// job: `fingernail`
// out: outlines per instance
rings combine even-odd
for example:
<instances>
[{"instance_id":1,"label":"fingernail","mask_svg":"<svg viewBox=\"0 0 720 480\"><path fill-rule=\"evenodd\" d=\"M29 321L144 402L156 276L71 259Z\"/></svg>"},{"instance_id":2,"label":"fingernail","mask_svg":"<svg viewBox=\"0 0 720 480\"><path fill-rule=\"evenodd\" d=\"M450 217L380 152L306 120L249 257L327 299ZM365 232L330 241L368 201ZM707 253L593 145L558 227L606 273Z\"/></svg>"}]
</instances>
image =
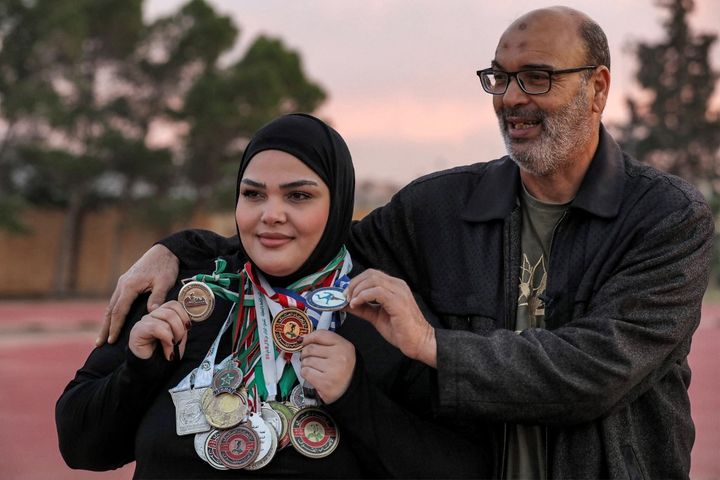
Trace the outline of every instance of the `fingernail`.
<instances>
[{"instance_id":1,"label":"fingernail","mask_svg":"<svg viewBox=\"0 0 720 480\"><path fill-rule=\"evenodd\" d=\"M298 338L298 342L302 343L304 339L304 338L305 337L301 336L299 337Z\"/></svg>"},{"instance_id":2,"label":"fingernail","mask_svg":"<svg viewBox=\"0 0 720 480\"><path fill-rule=\"evenodd\" d=\"M169 360L170 362L174 361L175 357L174 351L173 353L172 351L169 357Z\"/></svg>"},{"instance_id":3,"label":"fingernail","mask_svg":"<svg viewBox=\"0 0 720 480\"><path fill-rule=\"evenodd\" d=\"M186 330L189 330L192 326L192 321L188 320L185 324Z\"/></svg>"},{"instance_id":4,"label":"fingernail","mask_svg":"<svg viewBox=\"0 0 720 480\"><path fill-rule=\"evenodd\" d=\"M160 307L160 305L156 303L155 303L151 305L151 309L154 310Z\"/></svg>"}]
</instances>

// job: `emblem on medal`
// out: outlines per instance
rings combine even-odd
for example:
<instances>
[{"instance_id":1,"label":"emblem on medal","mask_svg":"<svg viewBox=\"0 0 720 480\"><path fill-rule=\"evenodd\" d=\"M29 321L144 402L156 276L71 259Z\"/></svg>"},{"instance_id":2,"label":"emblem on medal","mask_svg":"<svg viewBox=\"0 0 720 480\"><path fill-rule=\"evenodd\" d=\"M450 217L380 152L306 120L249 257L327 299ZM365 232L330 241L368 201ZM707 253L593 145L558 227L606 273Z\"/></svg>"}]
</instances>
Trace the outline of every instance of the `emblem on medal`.
<instances>
[{"instance_id":1,"label":"emblem on medal","mask_svg":"<svg viewBox=\"0 0 720 480\"><path fill-rule=\"evenodd\" d=\"M314 327L310 319L305 312L299 309L290 307L284 309L277 314L273 319L271 328L274 342L278 349L283 351L292 353L301 350L302 346L300 339L303 336L313 331Z\"/></svg>"},{"instance_id":2,"label":"emblem on medal","mask_svg":"<svg viewBox=\"0 0 720 480\"><path fill-rule=\"evenodd\" d=\"M214 394L213 390L208 388L204 393L201 400L202 409L209 424L215 428L224 429L232 428L240 423L246 417L248 410L248 400L247 393L244 389L239 392Z\"/></svg>"},{"instance_id":3,"label":"emblem on medal","mask_svg":"<svg viewBox=\"0 0 720 480\"><path fill-rule=\"evenodd\" d=\"M230 469L242 469L253 463L257 458L260 451L260 438L257 432L248 424L243 424L222 432L217 442L217 453L221 463L226 467Z\"/></svg>"},{"instance_id":4,"label":"emblem on medal","mask_svg":"<svg viewBox=\"0 0 720 480\"><path fill-rule=\"evenodd\" d=\"M213 375L212 384L213 392L216 396L222 393L234 393L241 387L243 380L243 372L238 367L233 366L222 369Z\"/></svg>"},{"instance_id":5,"label":"emblem on medal","mask_svg":"<svg viewBox=\"0 0 720 480\"><path fill-rule=\"evenodd\" d=\"M215 303L214 293L205 283L197 281L190 281L182 287L178 295L178 300L190 317L191 320L198 322L207 319L212 313Z\"/></svg>"},{"instance_id":6,"label":"emblem on medal","mask_svg":"<svg viewBox=\"0 0 720 480\"><path fill-rule=\"evenodd\" d=\"M336 425L334 421L327 413L317 408L305 408L300 410L294 415L290 425L290 439L293 446L298 452L305 456L312 458L322 458L331 454L337 447L339 443L339 433Z\"/></svg>"},{"instance_id":7,"label":"emblem on medal","mask_svg":"<svg viewBox=\"0 0 720 480\"><path fill-rule=\"evenodd\" d=\"M345 307L348 303L347 297L342 289L337 287L323 287L315 290L309 293L306 299L309 306L318 311L335 311L340 310Z\"/></svg>"}]
</instances>

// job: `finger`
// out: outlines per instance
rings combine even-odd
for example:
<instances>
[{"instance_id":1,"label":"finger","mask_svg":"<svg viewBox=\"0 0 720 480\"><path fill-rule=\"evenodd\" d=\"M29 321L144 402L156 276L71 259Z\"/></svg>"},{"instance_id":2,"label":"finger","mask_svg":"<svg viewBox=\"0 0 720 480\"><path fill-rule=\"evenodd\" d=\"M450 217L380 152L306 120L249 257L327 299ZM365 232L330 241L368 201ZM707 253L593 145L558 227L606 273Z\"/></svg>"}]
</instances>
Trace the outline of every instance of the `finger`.
<instances>
[{"instance_id":1,"label":"finger","mask_svg":"<svg viewBox=\"0 0 720 480\"><path fill-rule=\"evenodd\" d=\"M180 341L187 330L184 320L180 317L176 311L169 307L163 306L148 314L148 315L155 319L165 322L170 328L172 332L173 343Z\"/></svg>"},{"instance_id":2,"label":"finger","mask_svg":"<svg viewBox=\"0 0 720 480\"><path fill-rule=\"evenodd\" d=\"M142 328L140 335L142 344L150 344L154 342L158 342L163 350L163 354L168 361L171 361L175 358L173 353L175 341L173 337L173 332L170 326L167 322L152 317L146 316L136 326Z\"/></svg>"},{"instance_id":3,"label":"finger","mask_svg":"<svg viewBox=\"0 0 720 480\"><path fill-rule=\"evenodd\" d=\"M348 298L352 298L352 297L357 291L359 286L364 284L369 281L373 284L377 283L381 277L377 275L380 271L373 269L368 269L351 279L347 288L347 292Z\"/></svg>"},{"instance_id":4,"label":"finger","mask_svg":"<svg viewBox=\"0 0 720 480\"><path fill-rule=\"evenodd\" d=\"M159 308L165 299L169 290L163 290L158 286L154 286L154 288L152 289L147 302L147 309L149 313L156 309Z\"/></svg>"},{"instance_id":5,"label":"finger","mask_svg":"<svg viewBox=\"0 0 720 480\"><path fill-rule=\"evenodd\" d=\"M312 332L303 336L302 344L303 346L315 344L320 345L335 345L340 337L338 334L325 329L320 329Z\"/></svg>"},{"instance_id":6,"label":"finger","mask_svg":"<svg viewBox=\"0 0 720 480\"><path fill-rule=\"evenodd\" d=\"M182 323L185 325L186 329L189 329L192 325L192 323L188 313L179 301L175 300L171 300L163 304L162 307L170 309L174 311L176 315L180 318Z\"/></svg>"},{"instance_id":7,"label":"finger","mask_svg":"<svg viewBox=\"0 0 720 480\"><path fill-rule=\"evenodd\" d=\"M140 291L132 291L124 287L119 294L117 300L111 309L110 328L108 340L109 343L114 343L118 337L131 306Z\"/></svg>"},{"instance_id":8,"label":"finger","mask_svg":"<svg viewBox=\"0 0 720 480\"><path fill-rule=\"evenodd\" d=\"M391 301L392 301L394 293L384 286L373 285L358 291L356 293L349 303L349 308L355 308L367 303L374 302L383 305Z\"/></svg>"},{"instance_id":9,"label":"finger","mask_svg":"<svg viewBox=\"0 0 720 480\"><path fill-rule=\"evenodd\" d=\"M95 344L98 347L102 346L108 339L109 332L110 326L110 311L106 309L103 319L100 330L96 339Z\"/></svg>"},{"instance_id":10,"label":"finger","mask_svg":"<svg viewBox=\"0 0 720 480\"><path fill-rule=\"evenodd\" d=\"M96 340L96 346L101 346L107 341L112 344L115 339L113 338L111 342L109 338L109 334L111 323L111 316L112 312L115 307L117 301L118 295L118 287L117 285L111 296L110 300L106 309L103 317L103 321L98 336Z\"/></svg>"},{"instance_id":11,"label":"finger","mask_svg":"<svg viewBox=\"0 0 720 480\"><path fill-rule=\"evenodd\" d=\"M324 374L328 372L329 368L329 362L325 359L320 358L316 357L309 357L301 361L301 373L302 375L302 370L307 369L313 370L319 374ZM304 375L302 376L307 380L310 380ZM314 385L314 382L310 381L310 383Z\"/></svg>"}]
</instances>

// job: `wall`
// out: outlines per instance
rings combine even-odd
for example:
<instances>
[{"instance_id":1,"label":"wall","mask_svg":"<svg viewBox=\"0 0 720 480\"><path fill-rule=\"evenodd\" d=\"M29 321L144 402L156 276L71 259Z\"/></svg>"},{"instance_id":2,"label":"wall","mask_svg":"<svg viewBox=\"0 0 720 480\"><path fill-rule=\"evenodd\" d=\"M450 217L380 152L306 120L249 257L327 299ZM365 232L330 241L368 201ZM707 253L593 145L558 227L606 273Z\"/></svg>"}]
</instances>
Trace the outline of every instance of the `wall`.
<instances>
[{"instance_id":1,"label":"wall","mask_svg":"<svg viewBox=\"0 0 720 480\"><path fill-rule=\"evenodd\" d=\"M45 297L53 295L54 277L58 262L59 240L65 218L65 211L32 209L23 213L23 221L33 231L28 234L11 234L0 230L0 298ZM146 250L169 232L138 225L118 232L117 226L121 214L112 208L87 214L82 230L76 287L71 294L75 296L108 296L113 289L118 276L122 273ZM208 215L197 211L186 224L174 227L171 231L183 228L205 228L227 235L235 233L233 213ZM117 261L113 263L113 252L116 242L120 248Z\"/></svg>"}]
</instances>

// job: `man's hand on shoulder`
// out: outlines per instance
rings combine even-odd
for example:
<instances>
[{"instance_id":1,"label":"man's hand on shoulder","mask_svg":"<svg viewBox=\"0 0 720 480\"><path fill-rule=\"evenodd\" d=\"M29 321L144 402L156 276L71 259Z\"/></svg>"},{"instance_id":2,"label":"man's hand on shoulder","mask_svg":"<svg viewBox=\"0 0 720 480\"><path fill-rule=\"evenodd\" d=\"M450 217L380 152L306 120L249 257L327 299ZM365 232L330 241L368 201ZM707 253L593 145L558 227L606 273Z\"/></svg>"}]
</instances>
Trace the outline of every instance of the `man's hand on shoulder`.
<instances>
[{"instance_id":1,"label":"man's hand on shoulder","mask_svg":"<svg viewBox=\"0 0 720 480\"><path fill-rule=\"evenodd\" d=\"M102 346L105 342L114 343L117 339L120 331L132 304L139 295L146 292L151 292L147 305L148 312L155 310L164 302L168 292L176 282L179 271L179 260L171 251L161 244L157 244L152 247L139 259L119 278L105 313L103 323L96 342L96 346Z\"/></svg>"}]
</instances>

